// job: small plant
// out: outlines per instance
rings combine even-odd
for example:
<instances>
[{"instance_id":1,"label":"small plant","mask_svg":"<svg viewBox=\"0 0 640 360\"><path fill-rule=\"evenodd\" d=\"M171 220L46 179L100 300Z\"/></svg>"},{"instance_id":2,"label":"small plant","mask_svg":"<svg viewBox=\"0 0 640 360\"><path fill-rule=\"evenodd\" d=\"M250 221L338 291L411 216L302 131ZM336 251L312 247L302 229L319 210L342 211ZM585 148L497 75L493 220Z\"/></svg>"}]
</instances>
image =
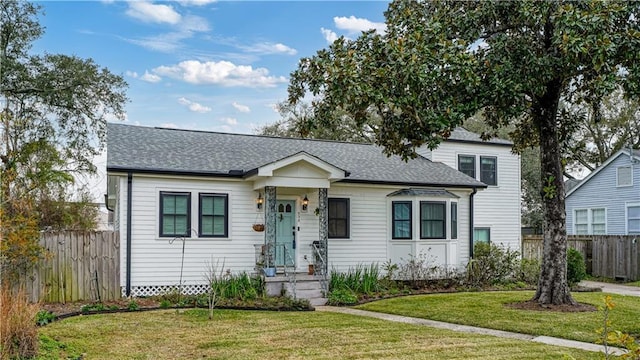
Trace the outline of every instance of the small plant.
<instances>
[{"instance_id":1,"label":"small plant","mask_svg":"<svg viewBox=\"0 0 640 360\"><path fill-rule=\"evenodd\" d=\"M135 311L139 310L139 305L136 301L132 299L132 301L131 299L127 305L127 310L131 311Z\"/></svg>"},{"instance_id":2,"label":"small plant","mask_svg":"<svg viewBox=\"0 0 640 360\"><path fill-rule=\"evenodd\" d=\"M352 290L346 289L336 289L338 290L331 291L328 298L327 303L330 305L353 305L357 303L358 299L356 295Z\"/></svg>"},{"instance_id":3,"label":"small plant","mask_svg":"<svg viewBox=\"0 0 640 360\"><path fill-rule=\"evenodd\" d=\"M96 303L92 304L88 304L84 305L80 308L82 313L95 312L105 311L106 307L101 303Z\"/></svg>"},{"instance_id":4,"label":"small plant","mask_svg":"<svg viewBox=\"0 0 640 360\"><path fill-rule=\"evenodd\" d=\"M586 267L584 259L581 253L577 250L573 248L569 248L567 255L567 280L569 285L573 286L577 284L581 281L585 279L586 275Z\"/></svg>"},{"instance_id":5,"label":"small plant","mask_svg":"<svg viewBox=\"0 0 640 360\"><path fill-rule=\"evenodd\" d=\"M43 326L53 322L56 318L56 315L49 311L45 310L41 310L37 313L36 318L36 322L38 326Z\"/></svg>"},{"instance_id":6,"label":"small plant","mask_svg":"<svg viewBox=\"0 0 640 360\"><path fill-rule=\"evenodd\" d=\"M410 255L408 260L401 259L404 260L399 264L398 273L398 277L399 279L407 282L414 289L420 289L425 287L430 280L436 279L443 270L440 266L435 265L435 259L434 257L423 252L421 252L418 256Z\"/></svg>"},{"instance_id":7,"label":"small plant","mask_svg":"<svg viewBox=\"0 0 640 360\"><path fill-rule=\"evenodd\" d=\"M610 312L614 309L615 305L612 300L611 296L608 295L603 298L604 304L599 310L603 313L603 326L597 330L599 337L597 343L603 344L606 360L612 359L613 355L610 348L610 345L616 345L624 347L628 351L618 357L621 359L640 360L640 344L637 339L630 335L619 331L613 330L611 322L609 318Z\"/></svg>"},{"instance_id":8,"label":"small plant","mask_svg":"<svg viewBox=\"0 0 640 360\"><path fill-rule=\"evenodd\" d=\"M519 253L508 248L492 244L479 242L474 245L474 258L470 260L467 268L466 285L471 287L482 288L495 285L504 284L514 281L515 275L519 266Z\"/></svg>"},{"instance_id":9,"label":"small plant","mask_svg":"<svg viewBox=\"0 0 640 360\"><path fill-rule=\"evenodd\" d=\"M159 307L162 309L167 309L171 307L171 302L165 299L160 301Z\"/></svg>"},{"instance_id":10,"label":"small plant","mask_svg":"<svg viewBox=\"0 0 640 360\"><path fill-rule=\"evenodd\" d=\"M520 261L519 272L518 270L517 280L531 286L535 286L538 282L540 273L540 261L537 259L523 259Z\"/></svg>"}]
</instances>

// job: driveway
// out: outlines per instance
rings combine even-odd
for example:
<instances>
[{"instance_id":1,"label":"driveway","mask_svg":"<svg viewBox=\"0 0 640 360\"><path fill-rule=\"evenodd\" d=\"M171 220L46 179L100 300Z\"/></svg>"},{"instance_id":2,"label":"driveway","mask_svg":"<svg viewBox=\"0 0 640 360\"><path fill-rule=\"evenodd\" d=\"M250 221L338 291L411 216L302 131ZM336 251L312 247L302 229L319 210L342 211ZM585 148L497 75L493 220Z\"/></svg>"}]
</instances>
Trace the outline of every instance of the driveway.
<instances>
[{"instance_id":1,"label":"driveway","mask_svg":"<svg viewBox=\"0 0 640 360\"><path fill-rule=\"evenodd\" d=\"M622 295L632 296L636 296L640 297L640 287L632 286L620 285L622 284L609 283L590 281L581 281L580 284L582 286L596 288L601 288L603 292Z\"/></svg>"}]
</instances>

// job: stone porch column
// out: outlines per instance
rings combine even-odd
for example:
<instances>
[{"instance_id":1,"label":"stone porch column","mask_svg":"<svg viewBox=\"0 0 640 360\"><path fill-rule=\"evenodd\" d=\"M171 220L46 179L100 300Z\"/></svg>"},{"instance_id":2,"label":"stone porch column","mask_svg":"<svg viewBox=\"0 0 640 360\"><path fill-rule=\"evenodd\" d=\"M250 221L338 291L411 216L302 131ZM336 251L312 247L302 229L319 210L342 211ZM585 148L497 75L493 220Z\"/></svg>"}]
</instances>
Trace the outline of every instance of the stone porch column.
<instances>
[{"instance_id":1,"label":"stone porch column","mask_svg":"<svg viewBox=\"0 0 640 360\"><path fill-rule=\"evenodd\" d=\"M323 274L328 274L328 188L319 188L318 194L319 223L319 245L320 254L324 260L324 269L321 269Z\"/></svg>"},{"instance_id":2,"label":"stone porch column","mask_svg":"<svg viewBox=\"0 0 640 360\"><path fill-rule=\"evenodd\" d=\"M272 186L265 186L265 238L266 252L265 267L275 267L275 256L276 234L276 221L277 217L276 202L276 187Z\"/></svg>"}]
</instances>

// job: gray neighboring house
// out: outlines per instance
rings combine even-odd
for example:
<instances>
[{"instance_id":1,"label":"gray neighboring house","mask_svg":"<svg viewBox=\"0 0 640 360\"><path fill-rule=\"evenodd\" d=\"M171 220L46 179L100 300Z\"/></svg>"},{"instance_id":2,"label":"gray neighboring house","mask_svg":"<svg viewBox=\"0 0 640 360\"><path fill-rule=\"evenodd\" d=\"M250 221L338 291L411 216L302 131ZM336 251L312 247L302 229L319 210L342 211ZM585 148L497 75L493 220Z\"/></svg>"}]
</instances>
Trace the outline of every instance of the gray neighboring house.
<instances>
[{"instance_id":1,"label":"gray neighboring house","mask_svg":"<svg viewBox=\"0 0 640 360\"><path fill-rule=\"evenodd\" d=\"M640 234L640 150L623 149L616 153L579 183L568 191L566 197L566 215L567 233L572 235L605 234L611 235Z\"/></svg>"},{"instance_id":2,"label":"gray neighboring house","mask_svg":"<svg viewBox=\"0 0 640 360\"><path fill-rule=\"evenodd\" d=\"M406 162L396 156L387 157L377 145L144 127L109 123L107 163L109 208L114 210L114 226L121 234L121 283L123 294L139 296L156 294L174 288L181 280L187 294L205 290L203 272L208 263L218 261L232 272L251 272L266 266L261 256L266 244L275 251L268 255L271 266L302 272L311 264L325 273L332 268L342 271L359 264L407 261L411 256L424 256L431 264L446 267L464 267L470 258L474 234L474 198L489 190L481 179L490 179L492 195L481 214L476 214L484 229L493 229L492 236L515 233L507 238L518 242L519 220L502 225L498 208L519 215L519 158L510 153L508 144L484 144L477 138L446 142L462 148L461 152L446 150L451 163L437 159L435 149L428 157L419 156ZM471 177L455 168L460 159L468 160L477 155L477 171L465 168Z\"/></svg>"}]
</instances>

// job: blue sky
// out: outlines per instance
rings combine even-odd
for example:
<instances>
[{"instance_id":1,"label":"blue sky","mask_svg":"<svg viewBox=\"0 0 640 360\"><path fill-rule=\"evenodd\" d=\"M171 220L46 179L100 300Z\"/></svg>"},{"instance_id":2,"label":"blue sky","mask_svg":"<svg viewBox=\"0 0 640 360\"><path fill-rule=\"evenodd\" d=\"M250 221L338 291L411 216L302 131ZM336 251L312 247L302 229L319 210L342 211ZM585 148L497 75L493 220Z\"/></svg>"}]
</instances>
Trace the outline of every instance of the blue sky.
<instances>
[{"instance_id":1,"label":"blue sky","mask_svg":"<svg viewBox=\"0 0 640 360\"><path fill-rule=\"evenodd\" d=\"M123 76L129 85L126 123L135 124L240 133L253 133L258 126L280 119L273 105L285 99L289 73L295 69L300 58L313 55L338 36L356 37L361 31L374 28L384 32L383 15L388 2L376 1L253 1L184 0L178 1L40 1L45 13L40 22L46 27L45 34L34 46L34 52L61 53L94 59L97 64Z\"/></svg>"},{"instance_id":2,"label":"blue sky","mask_svg":"<svg viewBox=\"0 0 640 360\"><path fill-rule=\"evenodd\" d=\"M92 59L98 64L123 77L129 83L125 123L139 125L238 133L253 133L262 125L275 122L280 118L273 105L286 99L289 74L296 68L300 58L311 56L341 35L354 39L361 31L372 29L384 31L384 14L388 1L234 1L182 0L178 1L39 1L45 13L40 20L45 29L45 35L34 44L33 52L59 53ZM93 160L99 170L97 176L77 178L78 185L87 185L96 200L100 201L106 189L106 153Z\"/></svg>"}]
</instances>

